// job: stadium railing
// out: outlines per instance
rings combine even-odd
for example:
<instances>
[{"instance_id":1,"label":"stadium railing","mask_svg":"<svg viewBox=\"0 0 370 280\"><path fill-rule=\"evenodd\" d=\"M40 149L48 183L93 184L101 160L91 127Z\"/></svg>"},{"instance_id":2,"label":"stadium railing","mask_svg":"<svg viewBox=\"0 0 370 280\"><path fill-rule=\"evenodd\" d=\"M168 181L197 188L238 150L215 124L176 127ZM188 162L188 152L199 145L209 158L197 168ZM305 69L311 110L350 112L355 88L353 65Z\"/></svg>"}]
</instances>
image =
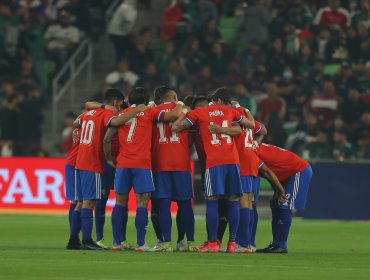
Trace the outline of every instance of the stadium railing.
<instances>
[{"instance_id":1,"label":"stadium railing","mask_svg":"<svg viewBox=\"0 0 370 280\"><path fill-rule=\"evenodd\" d=\"M72 108L74 106L74 102L76 90L76 82L79 77L82 70L87 66L87 74L86 76L88 85L91 84L92 70L93 51L92 42L87 37L77 48L66 63L59 71L55 77L52 82L52 131L55 142L58 140L59 134L57 133L58 111L58 107L61 100L64 95L69 91L70 97L69 103Z\"/></svg>"}]
</instances>

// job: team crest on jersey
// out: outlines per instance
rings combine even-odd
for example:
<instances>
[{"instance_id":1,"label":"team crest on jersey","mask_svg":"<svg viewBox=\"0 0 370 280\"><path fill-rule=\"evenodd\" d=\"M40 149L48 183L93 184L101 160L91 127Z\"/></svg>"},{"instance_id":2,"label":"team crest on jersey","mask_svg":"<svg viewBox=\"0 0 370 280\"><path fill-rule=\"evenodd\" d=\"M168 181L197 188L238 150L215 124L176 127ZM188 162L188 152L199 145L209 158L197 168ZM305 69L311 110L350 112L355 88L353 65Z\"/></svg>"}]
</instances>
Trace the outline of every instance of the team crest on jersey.
<instances>
[{"instance_id":1,"label":"team crest on jersey","mask_svg":"<svg viewBox=\"0 0 370 280\"><path fill-rule=\"evenodd\" d=\"M89 111L88 111L86 115L92 116L93 115L96 113L96 110L91 110Z\"/></svg>"},{"instance_id":2,"label":"team crest on jersey","mask_svg":"<svg viewBox=\"0 0 370 280\"><path fill-rule=\"evenodd\" d=\"M211 117L224 116L224 113L223 112L219 110L214 110L216 111L209 112L209 116Z\"/></svg>"}]
</instances>

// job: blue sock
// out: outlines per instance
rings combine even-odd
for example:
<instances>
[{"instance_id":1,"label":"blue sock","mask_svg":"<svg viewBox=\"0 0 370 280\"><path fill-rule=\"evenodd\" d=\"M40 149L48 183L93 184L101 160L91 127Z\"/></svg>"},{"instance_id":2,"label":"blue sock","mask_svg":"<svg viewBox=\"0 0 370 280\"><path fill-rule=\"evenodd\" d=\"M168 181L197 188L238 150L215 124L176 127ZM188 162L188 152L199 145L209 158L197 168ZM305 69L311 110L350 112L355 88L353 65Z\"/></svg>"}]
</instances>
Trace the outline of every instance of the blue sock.
<instances>
[{"instance_id":1,"label":"blue sock","mask_svg":"<svg viewBox=\"0 0 370 280\"><path fill-rule=\"evenodd\" d=\"M81 210L81 220L82 238L83 242L89 242L92 240L93 220L93 209L83 208Z\"/></svg>"},{"instance_id":2,"label":"blue sock","mask_svg":"<svg viewBox=\"0 0 370 280\"><path fill-rule=\"evenodd\" d=\"M236 240L237 232L239 224L240 218L240 212L239 201L229 201L228 204L228 212L229 232L229 242L235 242Z\"/></svg>"},{"instance_id":3,"label":"blue sock","mask_svg":"<svg viewBox=\"0 0 370 280\"><path fill-rule=\"evenodd\" d=\"M238 244L245 248L247 248L250 244L250 209L248 208L240 208L240 219L237 234L237 240Z\"/></svg>"},{"instance_id":4,"label":"blue sock","mask_svg":"<svg viewBox=\"0 0 370 280\"><path fill-rule=\"evenodd\" d=\"M109 191L108 189L108 195L102 195L102 198L96 201L95 214L95 222L96 236L96 240L99 241L103 239L104 234L105 216L106 204L108 199Z\"/></svg>"},{"instance_id":5,"label":"blue sock","mask_svg":"<svg viewBox=\"0 0 370 280\"><path fill-rule=\"evenodd\" d=\"M253 210L251 211L251 215L253 215L253 223L251 233L251 245L256 246L256 240L255 242L257 229L258 221L258 213L257 209L256 204L253 204Z\"/></svg>"},{"instance_id":6,"label":"blue sock","mask_svg":"<svg viewBox=\"0 0 370 280\"><path fill-rule=\"evenodd\" d=\"M158 240L163 241L162 238L162 234L159 221L159 217L160 213L159 212L159 208L160 200L158 199L152 199L151 202L152 202L151 215L151 219L152 223L157 239Z\"/></svg>"},{"instance_id":7,"label":"blue sock","mask_svg":"<svg viewBox=\"0 0 370 280\"><path fill-rule=\"evenodd\" d=\"M127 221L128 223L128 208L127 206L123 206L123 221L121 229L121 239L120 237L121 242L126 241Z\"/></svg>"},{"instance_id":8,"label":"blue sock","mask_svg":"<svg viewBox=\"0 0 370 280\"><path fill-rule=\"evenodd\" d=\"M74 203L70 203L69 212L68 219L69 217L69 224L70 228L71 226L72 215L76 206L76 203L72 204Z\"/></svg>"},{"instance_id":9,"label":"blue sock","mask_svg":"<svg viewBox=\"0 0 370 280\"><path fill-rule=\"evenodd\" d=\"M194 225L195 224L193 208L192 207L191 200L187 200L183 201L177 201L180 212L180 216L181 218L179 222L182 224L185 230L187 238L187 241L194 241L194 234L195 230Z\"/></svg>"},{"instance_id":10,"label":"blue sock","mask_svg":"<svg viewBox=\"0 0 370 280\"><path fill-rule=\"evenodd\" d=\"M280 238L279 242L279 246L283 248L287 248L287 242L290 229L292 220L292 215L290 209L283 209L279 208L279 217L278 226Z\"/></svg>"},{"instance_id":11,"label":"blue sock","mask_svg":"<svg viewBox=\"0 0 370 280\"><path fill-rule=\"evenodd\" d=\"M177 230L178 234L177 243L181 241L185 238L185 231L184 224L182 220L183 219L182 217L181 208L179 204L179 202L177 202L178 204L178 208L176 218L176 222Z\"/></svg>"},{"instance_id":12,"label":"blue sock","mask_svg":"<svg viewBox=\"0 0 370 280\"><path fill-rule=\"evenodd\" d=\"M79 237L79 233L81 229L81 215L80 211L73 211L71 216L71 220L70 237L72 239L78 239Z\"/></svg>"},{"instance_id":13,"label":"blue sock","mask_svg":"<svg viewBox=\"0 0 370 280\"><path fill-rule=\"evenodd\" d=\"M163 242L170 242L171 240L172 216L171 218L171 199L161 199L160 202L160 213L159 220L163 238Z\"/></svg>"},{"instance_id":14,"label":"blue sock","mask_svg":"<svg viewBox=\"0 0 370 280\"><path fill-rule=\"evenodd\" d=\"M218 200L216 200L206 199L206 220L208 232L208 241L212 242L216 242L217 241L218 221Z\"/></svg>"},{"instance_id":15,"label":"blue sock","mask_svg":"<svg viewBox=\"0 0 370 280\"><path fill-rule=\"evenodd\" d=\"M140 247L141 246L145 244L145 239L146 231L148 223L148 209L146 208L142 208L138 207L136 211L135 225L137 234L137 243Z\"/></svg>"},{"instance_id":16,"label":"blue sock","mask_svg":"<svg viewBox=\"0 0 370 280\"><path fill-rule=\"evenodd\" d=\"M217 239L221 242L222 242L224 234L226 230L228 222L228 217L227 219L228 213L228 201L225 199L220 199L219 202L218 206L219 220L219 224L218 228Z\"/></svg>"},{"instance_id":17,"label":"blue sock","mask_svg":"<svg viewBox=\"0 0 370 280\"><path fill-rule=\"evenodd\" d=\"M112 228L114 243L118 245L121 244L122 240L121 239L123 222L124 218L124 207L116 204L113 209L111 217Z\"/></svg>"},{"instance_id":18,"label":"blue sock","mask_svg":"<svg viewBox=\"0 0 370 280\"><path fill-rule=\"evenodd\" d=\"M252 242L253 229L254 221L254 212L253 208L249 208L249 245L253 245Z\"/></svg>"},{"instance_id":19,"label":"blue sock","mask_svg":"<svg viewBox=\"0 0 370 280\"><path fill-rule=\"evenodd\" d=\"M271 226L273 239L272 244L274 246L279 246L280 235L279 234L279 225L278 227L279 219L279 210L278 206L275 201L271 201L270 204L270 205L272 216Z\"/></svg>"}]
</instances>

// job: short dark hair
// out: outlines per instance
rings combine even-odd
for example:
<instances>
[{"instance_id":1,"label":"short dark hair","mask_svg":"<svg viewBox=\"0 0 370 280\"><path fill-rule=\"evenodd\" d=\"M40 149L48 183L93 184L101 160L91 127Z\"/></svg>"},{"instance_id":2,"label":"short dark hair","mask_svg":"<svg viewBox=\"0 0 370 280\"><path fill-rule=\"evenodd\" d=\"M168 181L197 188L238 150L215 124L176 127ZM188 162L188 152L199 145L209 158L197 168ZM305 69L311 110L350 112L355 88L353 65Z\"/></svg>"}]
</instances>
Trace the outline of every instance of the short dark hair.
<instances>
[{"instance_id":1,"label":"short dark hair","mask_svg":"<svg viewBox=\"0 0 370 280\"><path fill-rule=\"evenodd\" d=\"M144 87L135 87L135 88L131 90L129 94L128 99L130 105L137 104L143 104L147 105L149 101L149 95L147 91Z\"/></svg>"},{"instance_id":2,"label":"short dark hair","mask_svg":"<svg viewBox=\"0 0 370 280\"><path fill-rule=\"evenodd\" d=\"M197 103L205 101L206 102L210 102L210 99L208 97L204 96L199 96L195 98L194 99L192 103L191 108L192 109L194 110L197 104Z\"/></svg>"},{"instance_id":3,"label":"short dark hair","mask_svg":"<svg viewBox=\"0 0 370 280\"><path fill-rule=\"evenodd\" d=\"M161 101L162 101L167 98L170 92L175 90L171 88L166 86L160 86L156 88L155 87L154 94L154 102Z\"/></svg>"},{"instance_id":4,"label":"short dark hair","mask_svg":"<svg viewBox=\"0 0 370 280\"><path fill-rule=\"evenodd\" d=\"M124 100L124 96L122 92L117 89L111 88L105 92L104 98L104 102L108 104L111 104L113 101L118 100Z\"/></svg>"},{"instance_id":5,"label":"short dark hair","mask_svg":"<svg viewBox=\"0 0 370 280\"><path fill-rule=\"evenodd\" d=\"M218 101L219 99L226 105L231 104L232 98L232 94L230 90L225 87L222 87L210 92L209 97L212 101Z\"/></svg>"}]
</instances>

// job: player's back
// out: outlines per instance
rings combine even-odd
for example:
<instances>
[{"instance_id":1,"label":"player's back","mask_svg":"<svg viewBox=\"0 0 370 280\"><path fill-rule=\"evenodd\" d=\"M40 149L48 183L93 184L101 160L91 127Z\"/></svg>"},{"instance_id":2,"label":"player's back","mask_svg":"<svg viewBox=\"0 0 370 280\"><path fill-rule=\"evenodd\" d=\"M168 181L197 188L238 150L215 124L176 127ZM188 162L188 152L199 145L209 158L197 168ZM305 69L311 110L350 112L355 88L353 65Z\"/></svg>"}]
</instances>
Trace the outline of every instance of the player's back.
<instances>
[{"instance_id":1,"label":"player's back","mask_svg":"<svg viewBox=\"0 0 370 280\"><path fill-rule=\"evenodd\" d=\"M207 107L199 108L189 113L186 118L193 124L198 123L200 133L206 155L206 168L210 168L216 166L228 164L239 164L239 159L237 150L233 138L224 134L212 134L209 130L208 125L214 124L225 127L231 127L234 120L235 121L239 121L242 119L242 115L238 112L230 107L226 106L218 106L213 104Z\"/></svg>"},{"instance_id":2,"label":"player's back","mask_svg":"<svg viewBox=\"0 0 370 280\"><path fill-rule=\"evenodd\" d=\"M280 181L283 182L288 179L292 175L305 169L309 164L294 153L276 146L262 143L257 150L257 154L260 159L267 164L267 165L277 176Z\"/></svg>"},{"instance_id":3,"label":"player's back","mask_svg":"<svg viewBox=\"0 0 370 280\"><path fill-rule=\"evenodd\" d=\"M153 124L152 145L152 169L154 172L171 171L190 171L190 156L189 152L188 129L177 133L171 131L171 127L172 123L158 122ZM164 103L156 107L157 110L162 112L160 114L171 111L177 106L173 103Z\"/></svg>"},{"instance_id":4,"label":"player's back","mask_svg":"<svg viewBox=\"0 0 370 280\"><path fill-rule=\"evenodd\" d=\"M78 149L78 153L76 163L76 169L81 170L100 173L104 173L103 164L104 159L103 144L103 140L108 126L111 119L115 116L112 111L103 109L97 109L88 111L83 114L80 119L81 129L80 144Z\"/></svg>"},{"instance_id":5,"label":"player's back","mask_svg":"<svg viewBox=\"0 0 370 280\"><path fill-rule=\"evenodd\" d=\"M66 158L66 164L73 166L77 165L76 164L77 157L78 153L78 150L80 142L80 135L81 131L80 128L77 132L78 138L73 144L70 151L69 152Z\"/></svg>"},{"instance_id":6,"label":"player's back","mask_svg":"<svg viewBox=\"0 0 370 280\"><path fill-rule=\"evenodd\" d=\"M153 123L157 115L157 110L154 108L150 108L136 115L136 117L130 119L126 124L119 127L118 134L120 145L119 153L117 159L117 168L138 168L151 169L151 143ZM134 109L134 107L130 107L121 112L124 114Z\"/></svg>"}]
</instances>

